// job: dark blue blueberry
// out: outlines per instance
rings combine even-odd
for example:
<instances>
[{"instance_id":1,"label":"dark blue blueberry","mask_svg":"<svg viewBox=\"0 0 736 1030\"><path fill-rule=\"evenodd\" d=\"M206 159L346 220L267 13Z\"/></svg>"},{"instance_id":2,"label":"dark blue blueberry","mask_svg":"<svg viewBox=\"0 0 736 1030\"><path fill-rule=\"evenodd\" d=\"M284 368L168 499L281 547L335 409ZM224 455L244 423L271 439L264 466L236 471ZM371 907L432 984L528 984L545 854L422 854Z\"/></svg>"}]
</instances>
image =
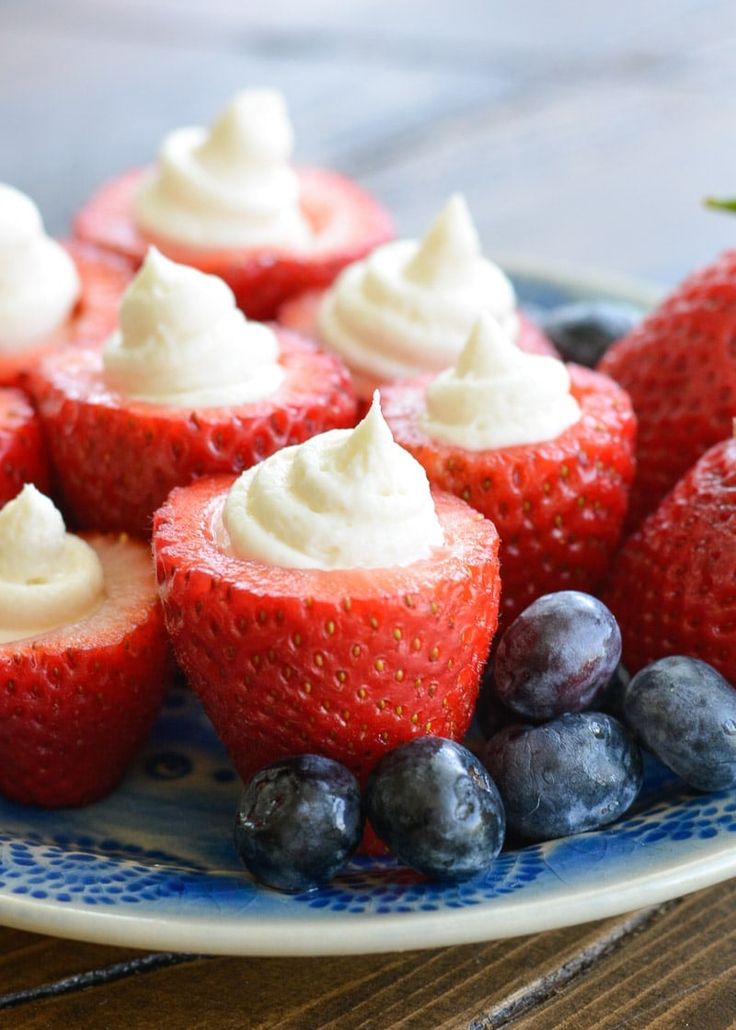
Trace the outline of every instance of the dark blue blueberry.
<instances>
[{"instance_id":1,"label":"dark blue blueberry","mask_svg":"<svg viewBox=\"0 0 736 1030\"><path fill-rule=\"evenodd\" d=\"M590 595L575 591L562 591L543 596L526 608L503 634L495 655L493 671L496 693L502 703L519 716L536 721L552 719L564 713L581 711L593 705L606 688L621 657L621 635L614 616L600 601Z\"/></svg>"},{"instance_id":2,"label":"dark blue blueberry","mask_svg":"<svg viewBox=\"0 0 736 1030\"><path fill-rule=\"evenodd\" d=\"M457 882L467 880L487 870L502 847L505 829L505 818L499 793L481 762L468 750L455 742L437 737L421 737L397 748L380 759L369 780L366 795L367 815L378 835L406 865L435 880Z\"/></svg>"},{"instance_id":3,"label":"dark blue blueberry","mask_svg":"<svg viewBox=\"0 0 736 1030\"><path fill-rule=\"evenodd\" d=\"M619 663L606 687L598 700L597 707L601 710L612 715L621 721L625 721L624 708L625 693L631 677L623 664Z\"/></svg>"},{"instance_id":4,"label":"dark blue blueberry","mask_svg":"<svg viewBox=\"0 0 736 1030\"><path fill-rule=\"evenodd\" d=\"M258 772L243 789L236 816L235 844L243 864L257 880L273 888L291 892L311 890L325 883L344 866L356 849L361 839L364 823L360 789L354 777L345 767L333 760L315 755L304 755L278 761Z\"/></svg>"},{"instance_id":5,"label":"dark blue blueberry","mask_svg":"<svg viewBox=\"0 0 736 1030\"><path fill-rule=\"evenodd\" d=\"M704 791L722 790L736 785L736 691L716 670L706 663L690 657L674 656L660 659L640 671L632 679L625 694L625 713L627 721L646 747L691 786Z\"/></svg>"},{"instance_id":6,"label":"dark blue blueberry","mask_svg":"<svg viewBox=\"0 0 736 1030\"><path fill-rule=\"evenodd\" d=\"M476 707L476 716L478 728L484 737L488 739L506 725L514 721L515 717L499 700L495 692L495 685L493 677L493 663L491 658L488 662L481 680L480 690Z\"/></svg>"},{"instance_id":7,"label":"dark blue blueberry","mask_svg":"<svg viewBox=\"0 0 736 1030\"><path fill-rule=\"evenodd\" d=\"M509 829L526 840L540 841L598 828L617 819L632 805L642 784L642 764L640 752L628 730L611 716L596 712L566 714L554 721L541 726L519 725L505 728L487 743L485 763L503 798Z\"/></svg>"},{"instance_id":8,"label":"dark blue blueberry","mask_svg":"<svg viewBox=\"0 0 736 1030\"><path fill-rule=\"evenodd\" d=\"M595 367L604 354L612 344L628 334L641 319L642 311L633 305L604 301L582 301L561 306L546 315L542 321L542 327L547 336L555 345L565 360L589 367Z\"/></svg>"}]
</instances>

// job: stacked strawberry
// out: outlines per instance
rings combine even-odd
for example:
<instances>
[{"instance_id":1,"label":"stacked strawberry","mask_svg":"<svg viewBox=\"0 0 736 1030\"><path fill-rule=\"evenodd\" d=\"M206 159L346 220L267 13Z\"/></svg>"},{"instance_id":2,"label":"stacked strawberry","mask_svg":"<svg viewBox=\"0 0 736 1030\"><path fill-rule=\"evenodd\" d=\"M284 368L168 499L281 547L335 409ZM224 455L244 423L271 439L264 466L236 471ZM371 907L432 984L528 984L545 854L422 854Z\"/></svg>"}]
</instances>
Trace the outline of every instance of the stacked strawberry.
<instances>
[{"instance_id":1,"label":"stacked strawberry","mask_svg":"<svg viewBox=\"0 0 736 1030\"><path fill-rule=\"evenodd\" d=\"M654 660L667 655L689 655L711 663L730 681L736 684L736 595L733 572L736 565L736 440L730 438L709 449L626 544L620 553L606 599L622 631L624 662L632 673Z\"/></svg>"},{"instance_id":2,"label":"stacked strawberry","mask_svg":"<svg viewBox=\"0 0 736 1030\"><path fill-rule=\"evenodd\" d=\"M230 250L211 248L196 250L171 240L154 240L160 250L173 260L219 276L227 282L235 294L239 305L251 318L263 320L275 317L278 306L295 293L329 285L344 266L360 258L393 235L392 220L376 200L344 176L324 169L303 168L298 170L303 210L314 231L314 238L309 248L297 252L274 247ZM136 268L141 264L151 240L142 235L134 222L133 199L146 173L132 171L101 187L78 214L74 226L77 238L103 250L124 256Z\"/></svg>"},{"instance_id":3,"label":"stacked strawberry","mask_svg":"<svg viewBox=\"0 0 736 1030\"><path fill-rule=\"evenodd\" d=\"M388 386L383 393L384 412L397 441L421 461L432 484L459 496L494 522L500 534L503 583L502 610L505 625L540 595L562 589L595 590L605 575L619 540L634 468L635 420L626 393L605 376L571 364L571 391L581 408L582 418L559 436L548 442L472 452L428 437L419 423L424 409L424 391L430 378Z\"/></svg>"},{"instance_id":4,"label":"stacked strawberry","mask_svg":"<svg viewBox=\"0 0 736 1030\"><path fill-rule=\"evenodd\" d=\"M48 465L40 422L28 400L20 390L0 388L0 505L15 497L25 483L33 483L43 492L48 492L49 478Z\"/></svg>"},{"instance_id":5,"label":"stacked strawberry","mask_svg":"<svg viewBox=\"0 0 736 1030\"><path fill-rule=\"evenodd\" d=\"M708 448L729 435L736 410L736 251L728 252L710 266L690 276L637 327L606 354L598 367L618 381L629 393L638 419L637 472L632 491L629 524L634 529Z\"/></svg>"},{"instance_id":6,"label":"stacked strawberry","mask_svg":"<svg viewBox=\"0 0 736 1030\"><path fill-rule=\"evenodd\" d=\"M406 566L381 569L291 569L234 557L221 547L214 529L233 477L204 479L174 491L154 519L154 554L167 623L178 659L244 779L278 757L315 751L342 762L363 780L380 756L408 738L431 733L460 740L470 724L478 689L479 677L496 624L499 598L498 537L493 526L456 498L436 493L434 499L445 542L428 557Z\"/></svg>"}]
</instances>

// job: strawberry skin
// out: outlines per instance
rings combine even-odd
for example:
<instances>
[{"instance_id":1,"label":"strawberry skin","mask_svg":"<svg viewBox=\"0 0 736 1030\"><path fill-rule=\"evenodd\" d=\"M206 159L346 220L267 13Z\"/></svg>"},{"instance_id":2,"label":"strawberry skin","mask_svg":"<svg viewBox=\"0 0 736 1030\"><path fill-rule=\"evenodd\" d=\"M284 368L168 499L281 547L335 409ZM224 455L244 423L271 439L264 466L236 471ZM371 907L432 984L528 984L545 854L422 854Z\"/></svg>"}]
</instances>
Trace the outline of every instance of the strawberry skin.
<instances>
[{"instance_id":1,"label":"strawberry skin","mask_svg":"<svg viewBox=\"0 0 736 1030\"><path fill-rule=\"evenodd\" d=\"M130 539L95 535L85 537L98 554L104 568L106 597L98 608L83 621L34 637L0 645L0 792L15 802L53 807L83 805L107 794L120 779L139 745L150 731L172 674L167 638L147 547Z\"/></svg>"},{"instance_id":2,"label":"strawberry skin","mask_svg":"<svg viewBox=\"0 0 736 1030\"><path fill-rule=\"evenodd\" d=\"M424 467L432 485L461 497L495 523L501 538L501 559L503 579L502 618L506 626L532 601L546 593L566 589L593 591L605 576L620 537L634 465L635 419L626 393L606 376L570 364L571 391L581 407L582 418L552 441L476 452L467 451L429 438L420 427L424 390L431 377L392 385L382 391L382 409L397 442L411 452Z\"/></svg>"},{"instance_id":3,"label":"strawberry skin","mask_svg":"<svg viewBox=\"0 0 736 1030\"><path fill-rule=\"evenodd\" d=\"M715 666L730 682L736 684L736 593L734 589L734 569L736 565L736 441L729 439L710 448L626 543L618 556L605 600L619 621L623 640L623 661L632 674L653 660L669 655L685 655L698 658Z\"/></svg>"},{"instance_id":4,"label":"strawberry skin","mask_svg":"<svg viewBox=\"0 0 736 1030\"><path fill-rule=\"evenodd\" d=\"M18 350L0 350L0 386L24 385L25 374L34 368L45 355L71 344L82 344L102 339L112 332L117 322L120 297L133 277L127 263L111 255L105 255L72 240L64 245L75 263L81 284L81 295L76 307L67 321L57 329L34 342L32 346Z\"/></svg>"},{"instance_id":5,"label":"strawberry skin","mask_svg":"<svg viewBox=\"0 0 736 1030\"><path fill-rule=\"evenodd\" d=\"M290 329L294 330L311 339L319 340L319 333L317 325L317 314L325 291L311 290L288 299L278 310L277 319L279 323ZM558 351L538 326L520 311L518 311L520 327L517 343L523 351L560 358Z\"/></svg>"},{"instance_id":6,"label":"strawberry skin","mask_svg":"<svg viewBox=\"0 0 736 1030\"><path fill-rule=\"evenodd\" d=\"M598 367L616 380L629 392L638 420L637 473L632 492L628 525L634 529L656 506L677 481L710 446L730 435L736 408L736 251L729 251L710 266L691 275L638 326L606 354Z\"/></svg>"},{"instance_id":7,"label":"strawberry skin","mask_svg":"<svg viewBox=\"0 0 736 1030\"><path fill-rule=\"evenodd\" d=\"M390 216L372 197L350 180L332 171L310 168L298 168L303 210L315 233L313 245L299 252L273 248L197 250L166 239L143 236L136 226L133 215L133 198L147 171L133 170L102 186L75 217L74 230L78 238L99 248L124 256L136 269L141 263L152 242L169 258L223 278L234 291L239 305L249 317L261 320L273 318L280 304L295 292L328 286L344 266L358 259L393 236L393 226Z\"/></svg>"},{"instance_id":8,"label":"strawberry skin","mask_svg":"<svg viewBox=\"0 0 736 1030\"><path fill-rule=\"evenodd\" d=\"M0 387L0 505L15 497L25 483L34 483L42 493L49 493L49 470L40 421L26 397L20 390Z\"/></svg>"},{"instance_id":9,"label":"strawberry skin","mask_svg":"<svg viewBox=\"0 0 736 1030\"><path fill-rule=\"evenodd\" d=\"M243 406L199 409L175 408L131 401L106 388L100 348L71 349L47 357L27 382L37 404L65 511L77 527L149 535L152 515L173 488L202 475L228 471L239 472L285 446L295 444L328 429L353 426L356 407L347 372L341 362L295 334L279 330L280 360L287 374L278 390L270 397Z\"/></svg>"},{"instance_id":10,"label":"strawberry skin","mask_svg":"<svg viewBox=\"0 0 736 1030\"><path fill-rule=\"evenodd\" d=\"M416 735L435 734L461 740L472 718L481 672L496 625L499 598L498 537L494 527L458 499L438 493L433 495L446 540L430 557L405 567L369 570L286 569L231 557L219 548L212 535L233 477L216 477L174 491L155 516L153 544L161 595L176 656L244 780L277 757L314 751L342 761L363 781L380 755Z\"/></svg>"}]
</instances>

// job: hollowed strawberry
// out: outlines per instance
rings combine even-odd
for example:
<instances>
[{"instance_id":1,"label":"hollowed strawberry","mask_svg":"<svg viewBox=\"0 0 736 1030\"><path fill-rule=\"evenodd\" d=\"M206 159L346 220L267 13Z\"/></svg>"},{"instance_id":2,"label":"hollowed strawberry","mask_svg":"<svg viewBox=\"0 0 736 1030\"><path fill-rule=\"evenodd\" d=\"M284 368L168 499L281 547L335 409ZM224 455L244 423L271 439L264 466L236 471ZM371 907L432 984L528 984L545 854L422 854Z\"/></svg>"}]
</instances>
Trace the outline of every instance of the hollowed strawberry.
<instances>
[{"instance_id":1,"label":"hollowed strawberry","mask_svg":"<svg viewBox=\"0 0 736 1030\"><path fill-rule=\"evenodd\" d=\"M19 389L1 388L0 393L0 506L17 495L25 483L33 483L44 493L48 493L49 483L48 464L40 421L25 395Z\"/></svg>"}]
</instances>

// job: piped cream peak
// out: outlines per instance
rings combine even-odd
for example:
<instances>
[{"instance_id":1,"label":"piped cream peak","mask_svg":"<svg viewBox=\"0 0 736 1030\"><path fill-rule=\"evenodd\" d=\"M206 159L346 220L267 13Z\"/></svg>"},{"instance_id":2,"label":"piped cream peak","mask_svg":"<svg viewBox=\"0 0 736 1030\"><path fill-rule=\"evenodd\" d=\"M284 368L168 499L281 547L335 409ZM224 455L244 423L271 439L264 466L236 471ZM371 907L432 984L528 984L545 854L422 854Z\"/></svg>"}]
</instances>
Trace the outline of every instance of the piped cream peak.
<instances>
[{"instance_id":1,"label":"piped cream peak","mask_svg":"<svg viewBox=\"0 0 736 1030\"><path fill-rule=\"evenodd\" d=\"M418 249L407 266L406 275L409 280L427 285L441 284L449 287L461 283L481 256L481 246L478 234L466 202L462 194L453 194L433 222L421 242Z\"/></svg>"},{"instance_id":2,"label":"piped cream peak","mask_svg":"<svg viewBox=\"0 0 736 1030\"><path fill-rule=\"evenodd\" d=\"M384 465L385 458L396 445L390 429L383 416L380 404L380 394L376 389L369 411L362 420L345 438L335 459L336 466L344 473L353 473L364 472L369 468L375 468L379 471Z\"/></svg>"},{"instance_id":3,"label":"piped cream peak","mask_svg":"<svg viewBox=\"0 0 736 1030\"><path fill-rule=\"evenodd\" d=\"M276 90L263 88L239 91L214 122L199 149L200 157L204 164L261 165L277 165L290 160L294 145L293 129L283 96Z\"/></svg>"},{"instance_id":4,"label":"piped cream peak","mask_svg":"<svg viewBox=\"0 0 736 1030\"><path fill-rule=\"evenodd\" d=\"M458 359L455 369L456 376L460 378L481 378L512 369L520 363L521 352L498 321L489 311L483 311L479 316Z\"/></svg>"}]
</instances>

